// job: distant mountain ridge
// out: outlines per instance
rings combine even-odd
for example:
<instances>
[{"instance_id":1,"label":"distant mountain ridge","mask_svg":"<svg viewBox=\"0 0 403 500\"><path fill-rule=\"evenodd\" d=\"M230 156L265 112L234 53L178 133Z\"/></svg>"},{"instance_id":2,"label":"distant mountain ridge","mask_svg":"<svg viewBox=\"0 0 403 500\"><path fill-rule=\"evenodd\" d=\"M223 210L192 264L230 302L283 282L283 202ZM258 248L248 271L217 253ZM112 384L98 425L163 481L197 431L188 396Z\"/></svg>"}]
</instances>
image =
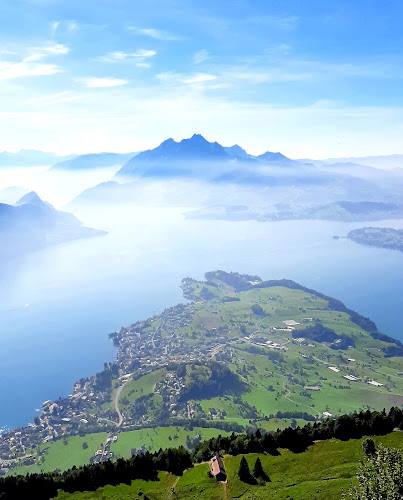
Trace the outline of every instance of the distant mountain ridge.
<instances>
[{"instance_id":1,"label":"distant mountain ridge","mask_svg":"<svg viewBox=\"0 0 403 500\"><path fill-rule=\"evenodd\" d=\"M233 221L246 220L271 221L294 220L327 220L348 222L392 219L393 218L403 218L403 206L397 205L392 203L374 202L361 202L339 201L329 204L304 208L295 209L291 208L287 209L282 208L274 212L258 212L245 206L214 206L190 211L185 214L186 218L193 219L228 220Z\"/></svg>"},{"instance_id":2,"label":"distant mountain ridge","mask_svg":"<svg viewBox=\"0 0 403 500\"><path fill-rule=\"evenodd\" d=\"M54 153L35 150L25 150L23 149L18 152L12 153L6 151L0 152L0 167L4 167L17 166L21 167L42 166L48 166L63 160L68 160L74 157L75 155L60 156Z\"/></svg>"},{"instance_id":3,"label":"distant mountain ridge","mask_svg":"<svg viewBox=\"0 0 403 500\"><path fill-rule=\"evenodd\" d=\"M71 159L56 163L52 168L52 170L79 170L111 167L116 166L121 166L130 159L136 156L138 153L133 152L131 153L126 153L122 154L116 153L95 153L79 155Z\"/></svg>"}]
</instances>

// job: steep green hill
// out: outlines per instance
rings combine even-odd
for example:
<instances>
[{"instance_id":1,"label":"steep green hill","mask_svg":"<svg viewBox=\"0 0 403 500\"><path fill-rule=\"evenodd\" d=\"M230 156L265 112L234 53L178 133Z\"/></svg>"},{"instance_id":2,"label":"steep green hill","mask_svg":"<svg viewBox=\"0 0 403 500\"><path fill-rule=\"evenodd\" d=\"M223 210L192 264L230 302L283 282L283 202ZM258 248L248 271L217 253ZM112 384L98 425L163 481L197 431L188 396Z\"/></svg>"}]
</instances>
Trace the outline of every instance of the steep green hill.
<instances>
[{"instance_id":1,"label":"steep green hill","mask_svg":"<svg viewBox=\"0 0 403 500\"><path fill-rule=\"evenodd\" d=\"M136 480L129 485L107 486L96 491L70 494L61 492L56 498L62 500L112 499L117 500L143 498L147 497L151 500L174 498L181 499L220 500L236 498L246 499L301 500L305 499L316 500L341 499L342 490L346 491L355 479L357 464L363 458L362 445L363 439L342 442L334 439L326 441L320 441L311 446L304 453L294 454L287 450L281 450L280 456L249 454L245 455L251 472L257 457L260 457L264 470L272 481L262 485L251 485L241 482L238 476L239 463L243 455L224 457L224 463L229 482L225 485L207 476L209 468L208 463L202 463L187 471L179 478L166 473L160 473L158 482ZM372 437L376 444L382 443L389 447L403 449L403 432L398 431L382 437ZM172 485L175 489L175 494L171 494Z\"/></svg>"}]
</instances>

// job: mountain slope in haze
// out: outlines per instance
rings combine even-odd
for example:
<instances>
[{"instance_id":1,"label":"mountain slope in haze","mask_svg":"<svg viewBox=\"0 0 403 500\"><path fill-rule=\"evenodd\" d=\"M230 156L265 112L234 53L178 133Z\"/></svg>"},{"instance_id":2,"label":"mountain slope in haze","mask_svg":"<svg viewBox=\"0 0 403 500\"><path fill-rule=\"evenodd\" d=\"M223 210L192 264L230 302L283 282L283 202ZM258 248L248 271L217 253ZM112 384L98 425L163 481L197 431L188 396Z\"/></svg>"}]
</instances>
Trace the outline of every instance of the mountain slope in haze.
<instances>
[{"instance_id":1,"label":"mountain slope in haze","mask_svg":"<svg viewBox=\"0 0 403 500\"><path fill-rule=\"evenodd\" d=\"M321 162L325 164L334 163L347 163L349 162L356 163L368 166L375 168L384 169L388 169L399 168L403 167L403 154L394 154L390 155L369 156L361 157L334 158L325 159Z\"/></svg>"},{"instance_id":2,"label":"mountain slope in haze","mask_svg":"<svg viewBox=\"0 0 403 500\"><path fill-rule=\"evenodd\" d=\"M123 154L113 153L101 153L97 154L88 154L76 156L75 158L57 163L52 167L52 170L80 170L101 168L105 168L115 166L121 166L130 159L136 156L139 153L127 153Z\"/></svg>"},{"instance_id":3,"label":"mountain slope in haze","mask_svg":"<svg viewBox=\"0 0 403 500\"><path fill-rule=\"evenodd\" d=\"M5 167L16 166L20 167L41 166L47 166L63 160L68 160L74 157L75 155L62 156L52 153L35 150L25 150L23 149L16 153L11 153L6 151L0 152L0 167Z\"/></svg>"},{"instance_id":4,"label":"mountain slope in haze","mask_svg":"<svg viewBox=\"0 0 403 500\"><path fill-rule=\"evenodd\" d=\"M42 201L35 192L30 192L22 197L15 205L0 204L0 256L7 257L28 253L52 245L80 238L87 238L107 233L83 226L81 221L69 213L56 210L49 203Z\"/></svg>"},{"instance_id":5,"label":"mountain slope in haze","mask_svg":"<svg viewBox=\"0 0 403 500\"><path fill-rule=\"evenodd\" d=\"M257 220L261 222L268 221L295 220L314 219L347 222L392 219L403 218L403 206L391 203L375 202L371 202L367 201L363 202L339 201L332 203L313 207L299 208L291 208L278 207L277 211L266 212L263 210L250 209L246 206L226 205L220 205L203 208L187 212L185 218L194 219L227 220L235 221L240 220Z\"/></svg>"}]
</instances>

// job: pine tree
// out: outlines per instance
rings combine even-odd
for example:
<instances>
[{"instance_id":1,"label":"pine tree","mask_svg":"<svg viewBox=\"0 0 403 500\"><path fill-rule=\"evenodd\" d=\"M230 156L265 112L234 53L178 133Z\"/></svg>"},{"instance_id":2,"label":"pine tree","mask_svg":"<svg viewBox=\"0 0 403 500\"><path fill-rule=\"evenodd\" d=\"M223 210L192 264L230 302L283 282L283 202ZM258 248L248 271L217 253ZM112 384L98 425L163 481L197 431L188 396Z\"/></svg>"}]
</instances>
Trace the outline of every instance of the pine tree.
<instances>
[{"instance_id":1,"label":"pine tree","mask_svg":"<svg viewBox=\"0 0 403 500\"><path fill-rule=\"evenodd\" d=\"M247 462L244 456L242 456L238 472L238 475L241 481L242 481L249 484L254 484L257 482L256 481L252 475L251 475L249 467Z\"/></svg>"},{"instance_id":2,"label":"pine tree","mask_svg":"<svg viewBox=\"0 0 403 500\"><path fill-rule=\"evenodd\" d=\"M256 460L253 470L253 475L256 479L260 479L264 481L270 482L270 479L263 469L260 458L258 457Z\"/></svg>"}]
</instances>

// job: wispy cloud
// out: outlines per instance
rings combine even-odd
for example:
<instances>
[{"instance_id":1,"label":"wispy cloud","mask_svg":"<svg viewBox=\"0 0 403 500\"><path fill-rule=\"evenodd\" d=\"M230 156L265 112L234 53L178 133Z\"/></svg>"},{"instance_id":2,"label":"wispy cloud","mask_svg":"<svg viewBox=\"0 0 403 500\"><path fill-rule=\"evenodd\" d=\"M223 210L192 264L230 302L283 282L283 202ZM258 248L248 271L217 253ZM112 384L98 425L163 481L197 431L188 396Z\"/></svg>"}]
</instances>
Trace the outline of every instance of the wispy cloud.
<instances>
[{"instance_id":1,"label":"wispy cloud","mask_svg":"<svg viewBox=\"0 0 403 500\"><path fill-rule=\"evenodd\" d=\"M32 47L29 49L30 55L24 58L25 61L34 61L41 60L49 56L53 56L64 55L68 54L70 50L66 45L55 43L57 44L53 44L37 47Z\"/></svg>"},{"instance_id":2,"label":"wispy cloud","mask_svg":"<svg viewBox=\"0 0 403 500\"><path fill-rule=\"evenodd\" d=\"M59 66L52 64L41 64L24 61L16 63L4 62L0 62L0 80L6 80L24 77L35 76L45 76L54 74L60 72Z\"/></svg>"},{"instance_id":3,"label":"wispy cloud","mask_svg":"<svg viewBox=\"0 0 403 500\"><path fill-rule=\"evenodd\" d=\"M179 37L170 33L165 31L152 28L139 28L131 26L128 29L139 34L150 37L154 39L161 40L178 40L182 37Z\"/></svg>"},{"instance_id":4,"label":"wispy cloud","mask_svg":"<svg viewBox=\"0 0 403 500\"><path fill-rule=\"evenodd\" d=\"M84 98L84 95L80 95L74 94L69 91L63 91L58 93L46 95L34 98L29 99L27 102L30 104L50 105L62 103L75 101Z\"/></svg>"},{"instance_id":5,"label":"wispy cloud","mask_svg":"<svg viewBox=\"0 0 403 500\"><path fill-rule=\"evenodd\" d=\"M36 76L48 76L60 72L61 69L58 65L41 62L44 59L51 56L65 55L69 52L69 48L67 46L60 44L52 44L38 47L31 47L24 50L29 54L17 61L0 60L0 80L7 80L25 77Z\"/></svg>"},{"instance_id":6,"label":"wispy cloud","mask_svg":"<svg viewBox=\"0 0 403 500\"><path fill-rule=\"evenodd\" d=\"M150 58L156 55L156 50L140 49L136 51L131 53L120 51L109 52L107 55L99 57L103 61L113 63L120 63L130 61L134 62L137 66L142 67L150 67L151 65L146 61Z\"/></svg>"},{"instance_id":7,"label":"wispy cloud","mask_svg":"<svg viewBox=\"0 0 403 500\"><path fill-rule=\"evenodd\" d=\"M200 84L217 79L216 75L211 74L207 73L195 73L187 75L186 74L170 72L165 72L157 75L157 77L160 81L167 82L191 85Z\"/></svg>"},{"instance_id":8,"label":"wispy cloud","mask_svg":"<svg viewBox=\"0 0 403 500\"><path fill-rule=\"evenodd\" d=\"M209 53L206 49L201 49L203 50L200 50L193 55L193 63L195 64L199 64L207 60L211 57Z\"/></svg>"},{"instance_id":9,"label":"wispy cloud","mask_svg":"<svg viewBox=\"0 0 403 500\"><path fill-rule=\"evenodd\" d=\"M60 22L58 21L54 21L51 26L51 33L53 37L56 34L57 30L60 25Z\"/></svg>"},{"instance_id":10,"label":"wispy cloud","mask_svg":"<svg viewBox=\"0 0 403 500\"><path fill-rule=\"evenodd\" d=\"M255 16L247 17L244 22L253 24L257 24L266 26L272 28L285 31L291 31L297 28L299 21L299 16L286 16L264 15L259 16Z\"/></svg>"},{"instance_id":11,"label":"wispy cloud","mask_svg":"<svg viewBox=\"0 0 403 500\"><path fill-rule=\"evenodd\" d=\"M51 25L51 36L55 36L58 31L69 32L74 32L78 29L78 25L79 26L77 22L73 20L64 20L62 21L54 21Z\"/></svg>"},{"instance_id":12,"label":"wispy cloud","mask_svg":"<svg viewBox=\"0 0 403 500\"><path fill-rule=\"evenodd\" d=\"M128 80L111 77L105 77L101 78L97 77L91 77L89 78L78 79L77 81L83 83L86 87L91 88L105 88L122 86L128 84L129 82Z\"/></svg>"},{"instance_id":13,"label":"wispy cloud","mask_svg":"<svg viewBox=\"0 0 403 500\"><path fill-rule=\"evenodd\" d=\"M217 77L214 75L206 73L196 73L184 79L183 80L184 83L188 84L192 84L205 82L215 80Z\"/></svg>"}]
</instances>

